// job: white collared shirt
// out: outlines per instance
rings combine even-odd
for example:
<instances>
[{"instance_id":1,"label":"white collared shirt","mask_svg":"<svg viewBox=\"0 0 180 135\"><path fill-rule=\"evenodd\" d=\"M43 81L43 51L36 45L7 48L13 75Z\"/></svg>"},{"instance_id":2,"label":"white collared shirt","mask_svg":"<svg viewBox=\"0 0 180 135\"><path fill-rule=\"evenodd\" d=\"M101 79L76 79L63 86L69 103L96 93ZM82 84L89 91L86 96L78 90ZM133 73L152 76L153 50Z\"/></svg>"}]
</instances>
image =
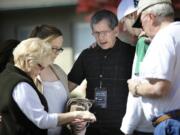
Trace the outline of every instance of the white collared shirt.
<instances>
[{"instance_id":1,"label":"white collared shirt","mask_svg":"<svg viewBox=\"0 0 180 135\"><path fill-rule=\"evenodd\" d=\"M32 86L25 82L19 82L15 88L14 87L13 94L13 98L19 107L22 111L27 117L30 120L38 127L42 129L44 129L53 128L57 126L58 120L58 114L56 113L48 113L44 110L44 106L42 105L40 100L39 97L35 91Z\"/></svg>"},{"instance_id":2,"label":"white collared shirt","mask_svg":"<svg viewBox=\"0 0 180 135\"><path fill-rule=\"evenodd\" d=\"M180 22L174 22L159 31L154 38L151 43L149 48L148 49L144 59L141 65L140 74L141 78L152 78L169 80L171 83L171 88L167 96L158 99L154 99L142 97L142 103L144 112L147 119L151 120L152 118L160 115L164 112L171 111L171 110L180 109L179 98L180 100L180 39L178 35L179 35L180 31Z\"/></svg>"}]
</instances>

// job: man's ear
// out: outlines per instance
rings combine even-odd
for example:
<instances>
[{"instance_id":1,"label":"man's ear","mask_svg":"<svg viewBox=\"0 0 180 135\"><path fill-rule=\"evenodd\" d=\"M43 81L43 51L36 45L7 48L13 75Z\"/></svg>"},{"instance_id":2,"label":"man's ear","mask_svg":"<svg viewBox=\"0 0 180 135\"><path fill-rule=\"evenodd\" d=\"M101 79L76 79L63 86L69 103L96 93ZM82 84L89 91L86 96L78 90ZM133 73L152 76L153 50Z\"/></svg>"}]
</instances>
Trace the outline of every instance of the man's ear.
<instances>
[{"instance_id":1,"label":"man's ear","mask_svg":"<svg viewBox=\"0 0 180 135\"><path fill-rule=\"evenodd\" d=\"M126 32L127 30L126 25L125 27L125 22L124 21L120 21L119 24L118 28L119 26L119 32Z\"/></svg>"},{"instance_id":2,"label":"man's ear","mask_svg":"<svg viewBox=\"0 0 180 135\"><path fill-rule=\"evenodd\" d=\"M118 25L119 31L123 31L123 22L121 21L119 21Z\"/></svg>"},{"instance_id":3,"label":"man's ear","mask_svg":"<svg viewBox=\"0 0 180 135\"><path fill-rule=\"evenodd\" d=\"M157 22L156 20L156 16L153 14L149 14L150 20L149 20L152 25L154 26L158 26L159 24L158 20Z\"/></svg>"}]
</instances>

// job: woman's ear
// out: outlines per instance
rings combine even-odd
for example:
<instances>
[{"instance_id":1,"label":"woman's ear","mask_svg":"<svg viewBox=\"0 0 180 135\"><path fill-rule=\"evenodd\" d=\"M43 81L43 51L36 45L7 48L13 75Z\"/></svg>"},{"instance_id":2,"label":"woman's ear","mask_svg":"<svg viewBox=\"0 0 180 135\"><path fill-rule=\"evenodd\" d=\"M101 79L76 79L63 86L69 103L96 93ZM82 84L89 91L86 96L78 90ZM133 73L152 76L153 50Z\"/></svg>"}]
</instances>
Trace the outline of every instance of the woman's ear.
<instances>
[{"instance_id":1,"label":"woman's ear","mask_svg":"<svg viewBox=\"0 0 180 135\"><path fill-rule=\"evenodd\" d=\"M31 63L30 65L31 60L27 59L26 59L24 63L24 67L27 72L30 72L31 68Z\"/></svg>"}]
</instances>

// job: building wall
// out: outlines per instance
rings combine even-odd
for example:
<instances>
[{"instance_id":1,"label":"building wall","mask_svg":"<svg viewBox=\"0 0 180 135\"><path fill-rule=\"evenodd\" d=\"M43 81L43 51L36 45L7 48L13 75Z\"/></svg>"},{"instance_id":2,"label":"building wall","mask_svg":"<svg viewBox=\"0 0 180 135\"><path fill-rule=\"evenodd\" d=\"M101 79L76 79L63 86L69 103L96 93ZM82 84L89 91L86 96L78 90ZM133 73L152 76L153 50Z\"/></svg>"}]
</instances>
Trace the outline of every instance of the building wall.
<instances>
[{"instance_id":1,"label":"building wall","mask_svg":"<svg viewBox=\"0 0 180 135\"><path fill-rule=\"evenodd\" d=\"M77 4L77 0L0 0L0 10L5 10L20 9L35 8L44 7L42 8L47 7L63 6L68 5L73 5Z\"/></svg>"},{"instance_id":2,"label":"building wall","mask_svg":"<svg viewBox=\"0 0 180 135\"><path fill-rule=\"evenodd\" d=\"M63 46L65 50L62 54L61 53L55 61L55 63L59 64L65 71L67 73L68 73L72 66L74 62L75 56L81 52L83 48L85 48L91 44L92 44L93 40L90 34L91 34L90 30L89 23L84 21L84 19L83 15L80 15L76 13L74 4L69 6L63 6L47 8L42 8L24 9L18 10L0 11L0 19L1 17L0 26L0 40L4 40L8 39L13 38L21 40L26 39L29 35L30 32L34 26L41 24L50 24L60 28L63 33L64 37L64 42ZM83 36L83 40L81 39L81 35Z\"/></svg>"}]
</instances>

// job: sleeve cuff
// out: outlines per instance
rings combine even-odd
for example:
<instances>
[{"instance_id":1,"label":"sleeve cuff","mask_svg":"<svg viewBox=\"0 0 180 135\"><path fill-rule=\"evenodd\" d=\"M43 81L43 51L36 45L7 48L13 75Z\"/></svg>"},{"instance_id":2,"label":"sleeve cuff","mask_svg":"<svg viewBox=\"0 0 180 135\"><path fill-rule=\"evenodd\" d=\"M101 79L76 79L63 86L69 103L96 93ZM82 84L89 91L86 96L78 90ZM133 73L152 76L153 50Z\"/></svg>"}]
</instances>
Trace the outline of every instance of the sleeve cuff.
<instances>
[{"instance_id":1,"label":"sleeve cuff","mask_svg":"<svg viewBox=\"0 0 180 135\"><path fill-rule=\"evenodd\" d=\"M54 128L57 127L58 123L58 114L56 113L51 113L53 114L48 114L46 118L42 121L39 123L39 128L46 129L50 128Z\"/></svg>"},{"instance_id":2,"label":"sleeve cuff","mask_svg":"<svg viewBox=\"0 0 180 135\"><path fill-rule=\"evenodd\" d=\"M120 129L124 134L129 134L127 135L132 134L133 134L134 130L134 128L133 128L129 126L129 127L126 125L122 125Z\"/></svg>"}]
</instances>

